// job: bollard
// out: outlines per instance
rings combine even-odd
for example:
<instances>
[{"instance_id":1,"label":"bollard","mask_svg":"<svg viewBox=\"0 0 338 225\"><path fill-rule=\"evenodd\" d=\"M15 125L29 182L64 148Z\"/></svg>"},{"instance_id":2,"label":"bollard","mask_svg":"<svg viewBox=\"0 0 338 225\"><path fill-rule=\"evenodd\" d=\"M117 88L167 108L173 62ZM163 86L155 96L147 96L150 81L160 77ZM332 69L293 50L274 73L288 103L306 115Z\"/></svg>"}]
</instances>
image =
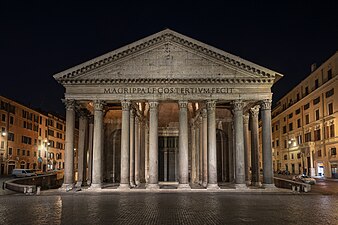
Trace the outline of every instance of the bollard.
<instances>
[{"instance_id":1,"label":"bollard","mask_svg":"<svg viewBox=\"0 0 338 225\"><path fill-rule=\"evenodd\" d=\"M294 193L295 189L295 186L293 184L292 186L292 190Z\"/></svg>"},{"instance_id":2,"label":"bollard","mask_svg":"<svg viewBox=\"0 0 338 225\"><path fill-rule=\"evenodd\" d=\"M27 187L24 187L23 193L26 193L27 191Z\"/></svg>"},{"instance_id":3,"label":"bollard","mask_svg":"<svg viewBox=\"0 0 338 225\"><path fill-rule=\"evenodd\" d=\"M300 192L300 186L297 186L297 192Z\"/></svg>"},{"instance_id":4,"label":"bollard","mask_svg":"<svg viewBox=\"0 0 338 225\"><path fill-rule=\"evenodd\" d=\"M38 185L36 195L40 195L40 191L41 187L39 186Z\"/></svg>"},{"instance_id":5,"label":"bollard","mask_svg":"<svg viewBox=\"0 0 338 225\"><path fill-rule=\"evenodd\" d=\"M304 186L304 192L307 193L308 191L308 187L306 186Z\"/></svg>"}]
</instances>

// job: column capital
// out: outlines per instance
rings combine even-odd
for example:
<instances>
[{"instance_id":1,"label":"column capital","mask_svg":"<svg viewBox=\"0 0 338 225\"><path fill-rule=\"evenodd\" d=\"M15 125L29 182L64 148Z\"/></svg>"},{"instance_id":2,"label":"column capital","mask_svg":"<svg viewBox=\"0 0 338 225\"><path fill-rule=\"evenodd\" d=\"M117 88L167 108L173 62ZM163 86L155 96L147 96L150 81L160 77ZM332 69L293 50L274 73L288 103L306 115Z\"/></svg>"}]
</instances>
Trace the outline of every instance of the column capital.
<instances>
[{"instance_id":1,"label":"column capital","mask_svg":"<svg viewBox=\"0 0 338 225\"><path fill-rule=\"evenodd\" d=\"M78 114L80 118L88 118L89 113L90 114L88 110L84 108L79 108L81 109L77 110Z\"/></svg>"},{"instance_id":2,"label":"column capital","mask_svg":"<svg viewBox=\"0 0 338 225\"><path fill-rule=\"evenodd\" d=\"M217 109L216 108L216 101L214 100L208 100L206 103L206 104L208 111L213 110Z\"/></svg>"},{"instance_id":3,"label":"column capital","mask_svg":"<svg viewBox=\"0 0 338 225\"><path fill-rule=\"evenodd\" d=\"M242 101L243 100L235 100L231 103L233 107L234 112L235 111L239 111L243 110L244 105Z\"/></svg>"},{"instance_id":4,"label":"column capital","mask_svg":"<svg viewBox=\"0 0 338 225\"><path fill-rule=\"evenodd\" d=\"M272 100L270 99L266 99L262 101L261 102L261 106L262 110L271 110Z\"/></svg>"},{"instance_id":5,"label":"column capital","mask_svg":"<svg viewBox=\"0 0 338 225\"><path fill-rule=\"evenodd\" d=\"M135 114L135 109L131 107L130 110L130 117L135 117L136 113Z\"/></svg>"},{"instance_id":6,"label":"column capital","mask_svg":"<svg viewBox=\"0 0 338 225\"><path fill-rule=\"evenodd\" d=\"M184 100L180 100L179 102L178 100L178 104L180 109L183 108L187 108L188 104L188 101Z\"/></svg>"},{"instance_id":7,"label":"column capital","mask_svg":"<svg viewBox=\"0 0 338 225\"><path fill-rule=\"evenodd\" d=\"M243 115L243 124L248 124L249 122L249 114L247 113Z\"/></svg>"},{"instance_id":8,"label":"column capital","mask_svg":"<svg viewBox=\"0 0 338 225\"><path fill-rule=\"evenodd\" d=\"M259 111L260 106L258 105L255 106L250 109L250 115L253 117L258 117Z\"/></svg>"},{"instance_id":9,"label":"column capital","mask_svg":"<svg viewBox=\"0 0 338 225\"><path fill-rule=\"evenodd\" d=\"M207 110L208 109L204 108L201 110L202 118L207 118Z\"/></svg>"},{"instance_id":10,"label":"column capital","mask_svg":"<svg viewBox=\"0 0 338 225\"><path fill-rule=\"evenodd\" d=\"M159 103L158 101L154 100L148 102L149 104L150 110L152 110L156 109L157 110Z\"/></svg>"},{"instance_id":11,"label":"column capital","mask_svg":"<svg viewBox=\"0 0 338 225\"><path fill-rule=\"evenodd\" d=\"M99 100L94 100L93 103L95 112L96 111L103 111L103 107L105 106L105 101Z\"/></svg>"},{"instance_id":12,"label":"column capital","mask_svg":"<svg viewBox=\"0 0 338 225\"><path fill-rule=\"evenodd\" d=\"M75 110L76 105L76 101L73 99L62 99L62 102L65 104L66 110Z\"/></svg>"},{"instance_id":13,"label":"column capital","mask_svg":"<svg viewBox=\"0 0 338 225\"><path fill-rule=\"evenodd\" d=\"M131 102L127 100L123 100L121 101L122 111L129 111L131 103Z\"/></svg>"}]
</instances>

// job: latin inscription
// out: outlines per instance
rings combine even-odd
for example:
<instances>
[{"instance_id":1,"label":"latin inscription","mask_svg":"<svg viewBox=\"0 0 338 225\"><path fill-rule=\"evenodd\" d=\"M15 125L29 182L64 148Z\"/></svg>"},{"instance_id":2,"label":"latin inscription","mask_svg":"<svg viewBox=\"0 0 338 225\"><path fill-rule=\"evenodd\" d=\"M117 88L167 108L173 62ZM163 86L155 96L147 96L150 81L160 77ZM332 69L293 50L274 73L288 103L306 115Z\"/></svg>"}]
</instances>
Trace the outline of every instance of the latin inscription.
<instances>
[{"instance_id":1,"label":"latin inscription","mask_svg":"<svg viewBox=\"0 0 338 225\"><path fill-rule=\"evenodd\" d=\"M147 88L135 87L130 87L128 88L104 88L104 94L178 94L182 95L201 94L229 94L234 93L234 89L232 88L203 88L205 87L197 88L180 88L170 87L166 88L158 87Z\"/></svg>"}]
</instances>

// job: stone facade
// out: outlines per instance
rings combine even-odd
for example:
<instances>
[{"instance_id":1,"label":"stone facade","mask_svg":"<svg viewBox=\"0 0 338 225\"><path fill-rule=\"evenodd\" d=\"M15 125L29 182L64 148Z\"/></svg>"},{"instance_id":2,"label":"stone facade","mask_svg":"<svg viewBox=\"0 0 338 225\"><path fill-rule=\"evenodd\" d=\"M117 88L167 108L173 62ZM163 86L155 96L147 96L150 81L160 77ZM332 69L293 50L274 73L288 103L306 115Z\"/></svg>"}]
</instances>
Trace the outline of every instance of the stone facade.
<instances>
[{"instance_id":1,"label":"stone facade","mask_svg":"<svg viewBox=\"0 0 338 225\"><path fill-rule=\"evenodd\" d=\"M300 174L304 173L313 176L338 177L338 161L336 149L338 148L337 107L338 109L338 78L337 74L338 68L338 52L337 52L317 68L313 64L311 74L294 88L279 101L273 110L272 129L272 141L274 165L274 170L287 170L293 174Z\"/></svg>"},{"instance_id":2,"label":"stone facade","mask_svg":"<svg viewBox=\"0 0 338 225\"><path fill-rule=\"evenodd\" d=\"M271 87L282 75L170 30L168 29L57 74L53 77L66 88L65 98L67 103L67 130L71 138L76 111L85 109L94 119L94 123L91 127L92 143L85 143L89 158L81 168L89 168L87 178L92 188L100 188L103 182L120 182L119 188L128 189L144 181L149 189L159 189L159 181L178 181L178 188L190 189L190 182L199 183L207 188L216 189L220 181L235 182L237 188L245 188L248 180L249 163L245 159L249 158L250 151L244 145L244 130L249 126L243 126L243 116L249 112L251 108L261 105L264 113L263 126L268 127L271 123ZM271 147L271 130L266 128L263 132L267 138L263 148L265 154L264 163L264 184L273 186ZM66 139L66 152L65 187L73 186L74 182L73 174L72 143ZM77 107L68 106L69 102Z\"/></svg>"}]
</instances>

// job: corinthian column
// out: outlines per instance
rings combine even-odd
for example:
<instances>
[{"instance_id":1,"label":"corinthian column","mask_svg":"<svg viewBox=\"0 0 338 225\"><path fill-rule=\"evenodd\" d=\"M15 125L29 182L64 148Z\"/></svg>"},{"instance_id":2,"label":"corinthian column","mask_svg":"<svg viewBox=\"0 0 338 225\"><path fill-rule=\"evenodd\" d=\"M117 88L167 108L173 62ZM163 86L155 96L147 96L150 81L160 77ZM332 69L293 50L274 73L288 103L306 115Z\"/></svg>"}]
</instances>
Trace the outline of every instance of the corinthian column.
<instances>
[{"instance_id":1,"label":"corinthian column","mask_svg":"<svg viewBox=\"0 0 338 225\"><path fill-rule=\"evenodd\" d=\"M181 189L185 189L190 188L189 184L188 165L188 119L187 108L188 102L186 101L179 101L179 106L180 110L179 115L179 124L180 122L179 129L179 183L178 188Z\"/></svg>"},{"instance_id":2,"label":"corinthian column","mask_svg":"<svg viewBox=\"0 0 338 225\"><path fill-rule=\"evenodd\" d=\"M147 189L157 189L159 188L158 181L158 104L160 104L156 101L150 101L149 104L150 109L149 112L149 178L147 186Z\"/></svg>"},{"instance_id":3,"label":"corinthian column","mask_svg":"<svg viewBox=\"0 0 338 225\"><path fill-rule=\"evenodd\" d=\"M95 100L94 103L94 124L93 145L93 164L92 179L91 188L101 188L103 179L102 174L102 161L103 143L102 139L103 131L103 110L104 102L99 100Z\"/></svg>"},{"instance_id":4,"label":"corinthian column","mask_svg":"<svg viewBox=\"0 0 338 225\"><path fill-rule=\"evenodd\" d=\"M268 188L275 188L273 176L272 157L271 133L271 102L273 102L269 99L265 99L267 100L262 101L261 105L262 123L262 151L263 159L262 157L263 163L263 187Z\"/></svg>"},{"instance_id":5,"label":"corinthian column","mask_svg":"<svg viewBox=\"0 0 338 225\"><path fill-rule=\"evenodd\" d=\"M241 100L237 100L233 102L234 121L235 135L235 160L236 158L235 165L235 184L236 188L246 188L245 179L245 173L244 152L244 147L243 120L243 103Z\"/></svg>"},{"instance_id":6,"label":"corinthian column","mask_svg":"<svg viewBox=\"0 0 338 225\"><path fill-rule=\"evenodd\" d=\"M74 184L74 140L75 118L75 101L73 100L66 100L64 101L66 108L66 127L65 152L65 159L64 178L64 182L62 186L62 189L67 191L73 188Z\"/></svg>"},{"instance_id":7,"label":"corinthian column","mask_svg":"<svg viewBox=\"0 0 338 225\"><path fill-rule=\"evenodd\" d=\"M217 162L216 141L216 102L214 101L209 101L207 102L207 106L208 136L208 184L207 188L210 189L219 189L217 181Z\"/></svg>"},{"instance_id":8,"label":"corinthian column","mask_svg":"<svg viewBox=\"0 0 338 225\"><path fill-rule=\"evenodd\" d=\"M140 140L140 120L138 116L136 116L135 119L135 182L136 186L139 186L140 184L140 177L141 169L140 171L141 165L141 157Z\"/></svg>"},{"instance_id":9,"label":"corinthian column","mask_svg":"<svg viewBox=\"0 0 338 225\"><path fill-rule=\"evenodd\" d=\"M130 188L129 183L130 172L129 168L130 164L129 160L130 142L130 101L125 100L121 102L122 110L122 121L121 142L121 173L120 184L119 189L128 189Z\"/></svg>"},{"instance_id":10,"label":"corinthian column","mask_svg":"<svg viewBox=\"0 0 338 225\"><path fill-rule=\"evenodd\" d=\"M248 185L250 185L249 172L249 151L250 153L249 144L249 124L248 126L249 120L249 116L250 115L247 114L243 115L243 120L244 138L244 151L245 169L245 180Z\"/></svg>"},{"instance_id":11,"label":"corinthian column","mask_svg":"<svg viewBox=\"0 0 338 225\"><path fill-rule=\"evenodd\" d=\"M261 186L259 179L259 139L258 122L259 106L256 106L250 109L251 136L251 172L252 176L251 179L251 184L255 186Z\"/></svg>"}]
</instances>

